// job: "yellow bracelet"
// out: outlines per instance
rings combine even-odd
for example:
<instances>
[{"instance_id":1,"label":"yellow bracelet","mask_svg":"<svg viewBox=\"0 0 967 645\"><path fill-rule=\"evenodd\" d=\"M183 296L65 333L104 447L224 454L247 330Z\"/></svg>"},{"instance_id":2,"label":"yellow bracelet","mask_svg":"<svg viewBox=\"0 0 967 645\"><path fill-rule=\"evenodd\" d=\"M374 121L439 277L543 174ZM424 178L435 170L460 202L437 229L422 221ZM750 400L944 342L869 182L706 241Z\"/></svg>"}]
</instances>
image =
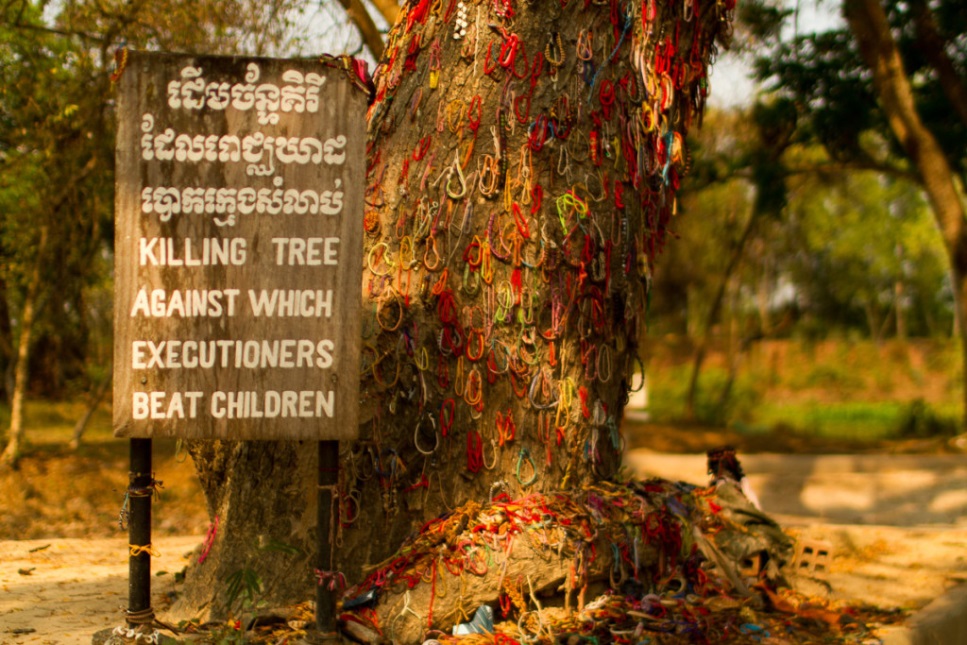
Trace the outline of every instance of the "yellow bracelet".
<instances>
[{"instance_id":1,"label":"yellow bracelet","mask_svg":"<svg viewBox=\"0 0 967 645\"><path fill-rule=\"evenodd\" d=\"M129 552L131 557L136 557L144 553L146 553L154 557L160 557L160 553L152 547L150 543L142 546L131 544L129 544Z\"/></svg>"}]
</instances>

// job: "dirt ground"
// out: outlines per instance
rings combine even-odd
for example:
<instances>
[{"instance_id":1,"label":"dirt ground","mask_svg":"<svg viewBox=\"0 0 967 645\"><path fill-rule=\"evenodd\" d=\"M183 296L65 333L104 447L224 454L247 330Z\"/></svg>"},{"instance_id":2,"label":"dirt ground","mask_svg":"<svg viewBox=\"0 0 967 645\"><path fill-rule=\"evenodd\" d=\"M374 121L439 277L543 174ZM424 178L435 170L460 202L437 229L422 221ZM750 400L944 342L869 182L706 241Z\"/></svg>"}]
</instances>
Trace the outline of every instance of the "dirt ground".
<instances>
[{"instance_id":1,"label":"dirt ground","mask_svg":"<svg viewBox=\"0 0 967 645\"><path fill-rule=\"evenodd\" d=\"M34 645L90 643L94 632L123 624L128 590L126 540L119 537L104 539L59 538L0 542L0 643L12 645ZM163 536L153 542L160 555L153 562L152 596L155 607L164 608L166 597L174 591L174 573L187 566L187 556L201 541L201 536Z\"/></svg>"},{"instance_id":2,"label":"dirt ground","mask_svg":"<svg viewBox=\"0 0 967 645\"><path fill-rule=\"evenodd\" d=\"M127 533L119 528L118 519L128 481L127 441L108 441L84 445L75 453L55 444L29 447L17 470L0 472L0 645L89 643L95 631L123 624L123 610L127 605ZM153 511L153 544L161 555L153 563L153 604L163 608L166 596L174 591L174 575L188 564L187 554L200 543L209 520L191 461L178 454L175 441L154 441L156 477L165 483Z\"/></svg>"},{"instance_id":3,"label":"dirt ground","mask_svg":"<svg viewBox=\"0 0 967 645\"><path fill-rule=\"evenodd\" d=\"M28 449L17 470L0 471L0 540L21 540L55 538L111 538L125 535L118 527L118 519L128 482L128 442L111 440L82 446L76 453L60 446L42 445ZM158 535L179 535L203 533L208 521L203 497L191 462L186 455L177 453L176 441L156 440L153 447L156 478L164 483L154 506L155 513L153 531Z\"/></svg>"},{"instance_id":4,"label":"dirt ground","mask_svg":"<svg viewBox=\"0 0 967 645\"><path fill-rule=\"evenodd\" d=\"M77 453L50 446L32 449L16 471L0 472L0 625L0 644L87 643L95 631L122 623L127 590L126 534L118 528L117 520L127 482L127 443L119 441L85 446ZM812 539L828 539L842 555L830 573L830 581L842 596L918 608L967 576L967 564L959 553L967 553L967 528L937 526L926 529L854 529L817 524L822 518L809 516L804 514L782 518L792 531ZM640 454L691 453L694 462L709 448L730 442L743 454L772 453L824 454L833 453L918 454L935 455L951 451L944 442L892 442L869 445L784 435L743 435L723 429L664 426L629 421L625 428L629 451ZM189 552L199 544L209 521L190 461L182 458L174 442L156 441L155 446L156 477L164 482L161 498L154 508L154 543L162 555L154 563L154 604L161 607L174 588L174 574L186 566ZM907 595L900 598L881 592L899 580Z\"/></svg>"}]
</instances>

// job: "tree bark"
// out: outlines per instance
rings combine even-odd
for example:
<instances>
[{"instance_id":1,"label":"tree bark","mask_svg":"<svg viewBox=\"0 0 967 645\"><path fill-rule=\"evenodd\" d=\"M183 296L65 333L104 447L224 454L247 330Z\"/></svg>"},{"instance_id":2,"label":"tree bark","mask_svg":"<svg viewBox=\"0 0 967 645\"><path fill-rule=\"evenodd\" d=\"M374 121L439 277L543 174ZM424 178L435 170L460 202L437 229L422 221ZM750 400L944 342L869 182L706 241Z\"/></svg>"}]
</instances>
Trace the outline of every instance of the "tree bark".
<instances>
[{"instance_id":1,"label":"tree bark","mask_svg":"<svg viewBox=\"0 0 967 645\"><path fill-rule=\"evenodd\" d=\"M910 80L905 71L898 47L891 34L885 13L878 0L850 0L843 5L846 19L857 40L862 57L873 73L874 85L891 128L915 167L930 203L950 260L955 309L962 349L962 361L967 365L967 298L967 228L965 224L965 209L957 189L956 178L935 136L925 125L916 108ZM967 386L962 393L964 408L961 427L967 432Z\"/></svg>"},{"instance_id":2,"label":"tree bark","mask_svg":"<svg viewBox=\"0 0 967 645\"><path fill-rule=\"evenodd\" d=\"M193 560L183 590L171 612L173 618L238 616L238 608L231 606L225 581L231 575L244 570L252 570L260 577L263 591L259 598L274 607L293 604L311 597L313 552L316 542L317 511L315 501L316 444L304 442L213 442L191 441L188 446L205 493L210 518L209 539Z\"/></svg>"},{"instance_id":3,"label":"tree bark","mask_svg":"<svg viewBox=\"0 0 967 645\"><path fill-rule=\"evenodd\" d=\"M557 491L615 475L624 443L617 427L637 360L637 341L652 262L664 244L680 176L687 168L684 134L704 107L706 65L717 33L726 23L725 4L554 2L421 0L408 3L392 32L375 78L376 96L369 113L368 174L363 285L364 337L360 442L342 446L337 567L353 582L365 564L382 561L426 522L469 500L485 500L498 489L511 494ZM314 481L314 452L287 444L192 445L211 514L222 522L210 559L190 574L181 610L206 608L211 616L225 613L224 603L211 597L221 575L259 560L244 537L256 530L311 548L303 538L316 519L304 489ZM309 576L298 574L271 602L304 593ZM281 501L280 492L288 486L299 494Z\"/></svg>"}]
</instances>

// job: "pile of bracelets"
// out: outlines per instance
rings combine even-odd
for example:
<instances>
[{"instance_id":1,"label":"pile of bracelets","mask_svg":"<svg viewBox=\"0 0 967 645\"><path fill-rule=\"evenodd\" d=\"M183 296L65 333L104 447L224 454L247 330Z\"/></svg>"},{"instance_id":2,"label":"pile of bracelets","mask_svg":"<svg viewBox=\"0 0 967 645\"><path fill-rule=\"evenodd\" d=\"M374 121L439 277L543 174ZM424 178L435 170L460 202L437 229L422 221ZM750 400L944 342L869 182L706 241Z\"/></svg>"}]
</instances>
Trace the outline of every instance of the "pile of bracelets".
<instances>
[{"instance_id":1,"label":"pile of bracelets","mask_svg":"<svg viewBox=\"0 0 967 645\"><path fill-rule=\"evenodd\" d=\"M719 487L700 488L661 479L623 484L602 483L553 494L531 493L514 500L505 493L495 494L487 504L468 503L450 515L427 522L392 558L376 566L360 583L346 590L339 619L343 630L363 642L414 643L507 643L642 643L869 642L870 633L855 608L844 610L825 606L780 588L779 566L791 556L791 542L773 522L745 514L755 512L735 488L730 496ZM453 636L453 625L469 624L482 606L493 618L485 633ZM741 560L763 557L771 566L742 568ZM729 574L722 570L722 557L738 563Z\"/></svg>"}]
</instances>

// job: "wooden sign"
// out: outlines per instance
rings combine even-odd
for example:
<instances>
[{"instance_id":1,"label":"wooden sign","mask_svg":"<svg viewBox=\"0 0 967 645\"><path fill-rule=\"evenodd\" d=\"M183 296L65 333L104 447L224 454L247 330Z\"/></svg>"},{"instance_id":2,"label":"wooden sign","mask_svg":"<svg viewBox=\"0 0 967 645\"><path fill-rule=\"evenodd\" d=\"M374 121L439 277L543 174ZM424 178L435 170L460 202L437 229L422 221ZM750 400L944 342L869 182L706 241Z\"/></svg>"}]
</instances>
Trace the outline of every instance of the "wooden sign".
<instances>
[{"instance_id":1,"label":"wooden sign","mask_svg":"<svg viewBox=\"0 0 967 645\"><path fill-rule=\"evenodd\" d=\"M147 438L333 440L357 437L362 235L366 95L344 70L315 61L189 56L131 52L119 84L116 186L115 355L114 427L116 436Z\"/></svg>"}]
</instances>

